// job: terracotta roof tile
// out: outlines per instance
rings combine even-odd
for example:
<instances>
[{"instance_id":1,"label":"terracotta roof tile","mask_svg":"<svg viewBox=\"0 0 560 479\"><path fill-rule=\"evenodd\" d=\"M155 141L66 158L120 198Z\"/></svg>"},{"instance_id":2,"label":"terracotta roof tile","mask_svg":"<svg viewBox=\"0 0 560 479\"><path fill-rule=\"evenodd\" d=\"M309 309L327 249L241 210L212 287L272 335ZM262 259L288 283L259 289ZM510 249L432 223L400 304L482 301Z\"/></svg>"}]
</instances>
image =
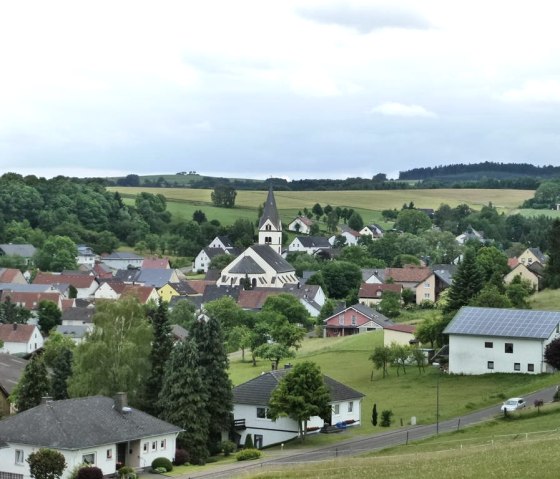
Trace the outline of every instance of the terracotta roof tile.
<instances>
[{"instance_id":1,"label":"terracotta roof tile","mask_svg":"<svg viewBox=\"0 0 560 479\"><path fill-rule=\"evenodd\" d=\"M392 278L394 282L399 283L418 283L424 280L433 274L430 268L424 267L411 267L407 268L389 268L385 269L385 280Z\"/></svg>"},{"instance_id":2,"label":"terracotta roof tile","mask_svg":"<svg viewBox=\"0 0 560 479\"><path fill-rule=\"evenodd\" d=\"M5 342L27 343L31 338L36 328L36 325L20 324L0 324L0 339Z\"/></svg>"}]
</instances>

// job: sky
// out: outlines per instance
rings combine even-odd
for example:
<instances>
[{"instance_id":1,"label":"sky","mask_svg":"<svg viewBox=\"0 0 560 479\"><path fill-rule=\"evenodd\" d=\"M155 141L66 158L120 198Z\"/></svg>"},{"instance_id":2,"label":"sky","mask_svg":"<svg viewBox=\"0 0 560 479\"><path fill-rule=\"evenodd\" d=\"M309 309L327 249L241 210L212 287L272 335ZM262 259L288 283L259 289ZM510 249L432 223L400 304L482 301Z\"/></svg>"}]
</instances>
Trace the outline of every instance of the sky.
<instances>
[{"instance_id":1,"label":"sky","mask_svg":"<svg viewBox=\"0 0 560 479\"><path fill-rule=\"evenodd\" d=\"M20 1L0 5L0 174L10 171L41 176L105 176L193 171L206 175L251 178L283 177L287 179L369 177L381 172L393 177L410 168L486 161L560 165L560 47L558 24L560 5L556 1L372 0L295 0L65 1Z\"/></svg>"}]
</instances>

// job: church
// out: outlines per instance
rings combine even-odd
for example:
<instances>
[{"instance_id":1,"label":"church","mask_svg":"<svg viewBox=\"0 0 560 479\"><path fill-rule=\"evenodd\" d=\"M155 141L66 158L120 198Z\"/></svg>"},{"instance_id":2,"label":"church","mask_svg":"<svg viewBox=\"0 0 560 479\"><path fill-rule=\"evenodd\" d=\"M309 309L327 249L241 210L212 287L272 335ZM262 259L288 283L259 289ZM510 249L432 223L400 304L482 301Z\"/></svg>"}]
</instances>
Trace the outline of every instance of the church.
<instances>
[{"instance_id":1,"label":"church","mask_svg":"<svg viewBox=\"0 0 560 479\"><path fill-rule=\"evenodd\" d=\"M298 284L298 280L296 276L294 267L287 262L281 255L282 249L282 224L278 212L272 188L270 188L268 194L259 223L258 244L249 247L221 271L220 277L217 282L217 286L241 286L246 288L265 287L281 288L285 285Z\"/></svg>"}]
</instances>

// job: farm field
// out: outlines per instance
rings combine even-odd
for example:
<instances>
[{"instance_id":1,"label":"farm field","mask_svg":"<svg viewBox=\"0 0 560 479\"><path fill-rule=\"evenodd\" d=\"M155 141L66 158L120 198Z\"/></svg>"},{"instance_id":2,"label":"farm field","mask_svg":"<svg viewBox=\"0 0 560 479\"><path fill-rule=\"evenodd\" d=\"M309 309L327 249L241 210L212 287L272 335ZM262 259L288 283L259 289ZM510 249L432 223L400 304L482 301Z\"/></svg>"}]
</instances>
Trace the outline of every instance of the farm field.
<instances>
[{"instance_id":1,"label":"farm field","mask_svg":"<svg viewBox=\"0 0 560 479\"><path fill-rule=\"evenodd\" d=\"M368 359L374 347L382 344L383 332L372 332L343 338L311 338L305 340L295 359L289 361L294 364L306 360L316 362L325 374L352 387L366 395L362 405L362 426L347 429L345 437L376 432L368 422L374 402L378 410L391 409L394 414L393 428L408 424L413 415L420 424L435 422L436 392L439 370L428 366L421 375L415 366L407 367L407 375L397 376L396 368L391 368L388 377L383 379L380 371L374 370L372 381L372 362ZM465 376L441 374L440 379L440 415L442 419L457 416L482 407L500 403L505 398L519 395L558 383L559 375L525 375L497 374L478 376ZM255 368L250 361L250 354L246 353L246 362L242 363L238 352L230 359L230 375L234 385L238 385L270 369L270 362L260 360ZM315 435L308 438L308 447L318 446L333 441L331 435Z\"/></svg>"}]
</instances>

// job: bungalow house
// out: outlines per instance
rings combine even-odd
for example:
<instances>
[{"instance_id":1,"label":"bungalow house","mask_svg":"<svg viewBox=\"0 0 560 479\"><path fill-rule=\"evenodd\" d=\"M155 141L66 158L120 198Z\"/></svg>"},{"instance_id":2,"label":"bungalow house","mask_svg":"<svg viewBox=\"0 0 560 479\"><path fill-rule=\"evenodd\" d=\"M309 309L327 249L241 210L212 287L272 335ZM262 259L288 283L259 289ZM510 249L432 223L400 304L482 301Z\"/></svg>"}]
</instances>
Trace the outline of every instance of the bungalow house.
<instances>
[{"instance_id":1,"label":"bungalow house","mask_svg":"<svg viewBox=\"0 0 560 479\"><path fill-rule=\"evenodd\" d=\"M2 349L0 347L0 352L11 354L29 354L43 347L44 339L41 333L36 325L26 324L15 324L0 324L0 339L3 343Z\"/></svg>"},{"instance_id":2,"label":"bungalow house","mask_svg":"<svg viewBox=\"0 0 560 479\"><path fill-rule=\"evenodd\" d=\"M253 288L258 287L268 287L281 288L286 284L297 284L298 280L296 276L294 267L287 262L278 252L267 244L257 244L249 247L222 270L220 279L215 283L219 286L232 286L241 285L247 281Z\"/></svg>"},{"instance_id":3,"label":"bungalow house","mask_svg":"<svg viewBox=\"0 0 560 479\"><path fill-rule=\"evenodd\" d=\"M407 346L411 344L415 341L415 335L416 327L412 325L402 324L394 324L386 326L383 330L384 338L384 346L389 346L393 343Z\"/></svg>"},{"instance_id":4,"label":"bungalow house","mask_svg":"<svg viewBox=\"0 0 560 479\"><path fill-rule=\"evenodd\" d=\"M360 303L370 307L375 307L381 302L384 293L389 292L396 293L400 296L404 287L400 284L374 284L362 283L359 290L358 297Z\"/></svg>"},{"instance_id":5,"label":"bungalow house","mask_svg":"<svg viewBox=\"0 0 560 479\"><path fill-rule=\"evenodd\" d=\"M99 284L93 275L83 274L65 274L43 273L38 273L33 282L33 284L39 284L52 285L56 287L59 285L70 285L76 289L76 298L89 298L94 296L95 292L98 288Z\"/></svg>"},{"instance_id":6,"label":"bungalow house","mask_svg":"<svg viewBox=\"0 0 560 479\"><path fill-rule=\"evenodd\" d=\"M85 245L77 245L77 250L76 263L79 265L83 265L88 267L91 269L94 267L97 256L91 248Z\"/></svg>"},{"instance_id":7,"label":"bungalow house","mask_svg":"<svg viewBox=\"0 0 560 479\"><path fill-rule=\"evenodd\" d=\"M24 276L19 269L11 268L0 268L0 283L11 283L24 284L28 284L28 283Z\"/></svg>"},{"instance_id":8,"label":"bungalow house","mask_svg":"<svg viewBox=\"0 0 560 479\"><path fill-rule=\"evenodd\" d=\"M527 265L523 263L518 263L509 273L504 276L504 282L509 285L518 275L521 279L529 281L533 287L535 291L539 291L541 288L544 272L544 267L539 261L534 261Z\"/></svg>"},{"instance_id":9,"label":"bungalow house","mask_svg":"<svg viewBox=\"0 0 560 479\"><path fill-rule=\"evenodd\" d=\"M335 313L324 320L324 337L346 336L359 333L383 329L387 326L393 324L392 321L380 313L362 304L356 304Z\"/></svg>"},{"instance_id":10,"label":"bungalow house","mask_svg":"<svg viewBox=\"0 0 560 479\"><path fill-rule=\"evenodd\" d=\"M346 226L342 228L340 233L333 235L329 238L329 243L334 247L336 240L337 236L341 236L345 238L345 245L350 246L357 245L360 238L360 233Z\"/></svg>"},{"instance_id":11,"label":"bungalow house","mask_svg":"<svg viewBox=\"0 0 560 479\"><path fill-rule=\"evenodd\" d=\"M527 248L522 254L518 256L518 262L527 266L528 266L536 262L540 263L543 267L547 262L547 257L542 252L539 248Z\"/></svg>"},{"instance_id":12,"label":"bungalow house","mask_svg":"<svg viewBox=\"0 0 560 479\"><path fill-rule=\"evenodd\" d=\"M0 244L0 256L4 256L21 257L25 262L25 264L29 265L33 262L33 258L36 253L36 249L33 245L29 244Z\"/></svg>"},{"instance_id":13,"label":"bungalow house","mask_svg":"<svg viewBox=\"0 0 560 479\"><path fill-rule=\"evenodd\" d=\"M288 224L288 230L295 232L299 234L310 234L312 225L315 224L313 220L305 216L298 216Z\"/></svg>"},{"instance_id":14,"label":"bungalow house","mask_svg":"<svg viewBox=\"0 0 560 479\"><path fill-rule=\"evenodd\" d=\"M17 356L5 353L0 353L0 417L4 417L16 412L12 404L8 399L14 390L22 375L28 361Z\"/></svg>"},{"instance_id":15,"label":"bungalow house","mask_svg":"<svg viewBox=\"0 0 560 479\"><path fill-rule=\"evenodd\" d=\"M416 304L420 304L424 301L430 301L434 302L436 299L435 280L435 276L432 270L426 267L407 267L403 268L386 268L384 274L385 281L388 281L390 277L395 284L400 284L405 288L409 289L415 292L416 296Z\"/></svg>"},{"instance_id":16,"label":"bungalow house","mask_svg":"<svg viewBox=\"0 0 560 479\"><path fill-rule=\"evenodd\" d=\"M465 245L469 240L473 240L478 241L485 244L486 240L483 234L477 231L469 225L466 230L455 238L458 244Z\"/></svg>"},{"instance_id":17,"label":"bungalow house","mask_svg":"<svg viewBox=\"0 0 560 479\"><path fill-rule=\"evenodd\" d=\"M272 393L289 369L266 372L257 377L238 386L233 389L233 403L234 427L238 444L244 445L248 434L252 434L254 444L256 448L266 447L296 438L299 434L297 422L289 417L280 417L274 421L267 417L268 404ZM329 377L324 375L324 382L330 392L331 416L327 423L332 425L342 423L358 425L361 419L361 405L363 394ZM318 430L325 425L325 421L317 416L313 416L307 423L308 430Z\"/></svg>"},{"instance_id":18,"label":"bungalow house","mask_svg":"<svg viewBox=\"0 0 560 479\"><path fill-rule=\"evenodd\" d=\"M371 225L366 225L358 232L362 236L368 236L372 238L373 239L378 239L383 237L384 235L384 229L380 226L376 224L369 224Z\"/></svg>"},{"instance_id":19,"label":"bungalow house","mask_svg":"<svg viewBox=\"0 0 560 479\"><path fill-rule=\"evenodd\" d=\"M141 268L144 260L144 258L133 253L129 252L115 252L108 255L102 256L101 261L112 270L115 271L122 269L133 268Z\"/></svg>"},{"instance_id":20,"label":"bungalow house","mask_svg":"<svg viewBox=\"0 0 560 479\"><path fill-rule=\"evenodd\" d=\"M449 336L449 372L457 374L481 374L497 372L537 374L554 371L544 360L544 352L547 345L553 340L560 336L560 311L545 311L471 307L462 307L443 332Z\"/></svg>"},{"instance_id":21,"label":"bungalow house","mask_svg":"<svg viewBox=\"0 0 560 479\"><path fill-rule=\"evenodd\" d=\"M118 463L138 469L149 467L156 457L164 457L172 461L175 454L177 436L182 429L134 408L128 407L126 401L126 395L121 393L114 398L96 396L55 401L46 401L40 405L0 421L0 435L2 442L0 449L0 477L12 479L30 479L29 465L26 461L31 453L43 447L56 450L65 456L66 465L62 478L68 479L72 470L81 464L87 463L100 468L105 476L116 473Z\"/></svg>"},{"instance_id":22,"label":"bungalow house","mask_svg":"<svg viewBox=\"0 0 560 479\"><path fill-rule=\"evenodd\" d=\"M306 252L307 254L314 255L321 252L327 252L331 249L331 245L326 237L320 236L298 236L288 245L288 252Z\"/></svg>"}]
</instances>

